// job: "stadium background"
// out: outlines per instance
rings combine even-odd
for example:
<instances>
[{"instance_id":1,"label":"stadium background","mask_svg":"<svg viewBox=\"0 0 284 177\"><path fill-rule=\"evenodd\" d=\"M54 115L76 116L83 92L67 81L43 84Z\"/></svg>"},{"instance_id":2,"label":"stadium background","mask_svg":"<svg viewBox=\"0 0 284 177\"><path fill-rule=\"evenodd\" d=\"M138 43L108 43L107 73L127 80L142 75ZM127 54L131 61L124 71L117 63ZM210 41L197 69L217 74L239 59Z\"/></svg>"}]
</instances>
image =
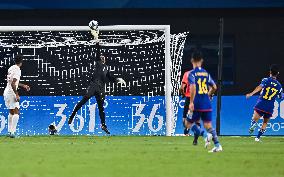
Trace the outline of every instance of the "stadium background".
<instances>
[{"instance_id":1,"label":"stadium background","mask_svg":"<svg viewBox=\"0 0 284 177\"><path fill-rule=\"evenodd\" d=\"M203 1L199 3L192 1L177 3L173 6L166 1L161 7L147 1L137 4L132 1L122 1L118 4L113 1L108 1L99 4L89 1L80 1L81 6L79 8L74 1L68 2L68 7L62 10L63 4L65 5L68 1L61 1L61 3L51 1L47 4L30 0L30 5L21 5L20 1L15 0L13 1L1 2L0 7L1 9L0 14L1 26L10 25L84 25L92 19L97 19L101 25L136 24L171 24L171 33L190 31L190 33L185 47L183 60L182 73L188 69L190 52L192 48L197 46L203 48L207 62L206 66L216 80L218 58L217 56L219 28L218 23L219 17L224 17L225 22L224 39L225 46L228 46L224 50L224 81L223 93L224 97L222 110L221 133L222 134L222 127L226 129L223 134L228 135L241 135L245 133L239 129L245 129L248 122L255 99L245 102L243 95L250 90L254 88L261 78L266 76L270 63L276 63L282 66L284 63L283 43L284 39L284 13L283 9L284 5L282 1L254 1L247 4L247 1L237 0L229 3L225 1L221 1L213 4L208 1ZM271 123L276 123L280 130L268 133L279 135L284 133L283 117L279 116ZM1 65L0 69L1 77L1 83L5 78L7 67ZM231 125L242 122L240 127L235 130L231 128ZM277 112L281 116L284 112L284 108L280 106ZM280 74L279 82L283 83L284 79ZM243 104L247 104L245 110L241 111ZM213 49L206 48L209 44L213 45ZM283 66L279 73L284 73ZM244 121L239 121L240 117ZM269 8L262 9L264 6ZM175 7L174 9L166 7Z\"/></svg>"}]
</instances>

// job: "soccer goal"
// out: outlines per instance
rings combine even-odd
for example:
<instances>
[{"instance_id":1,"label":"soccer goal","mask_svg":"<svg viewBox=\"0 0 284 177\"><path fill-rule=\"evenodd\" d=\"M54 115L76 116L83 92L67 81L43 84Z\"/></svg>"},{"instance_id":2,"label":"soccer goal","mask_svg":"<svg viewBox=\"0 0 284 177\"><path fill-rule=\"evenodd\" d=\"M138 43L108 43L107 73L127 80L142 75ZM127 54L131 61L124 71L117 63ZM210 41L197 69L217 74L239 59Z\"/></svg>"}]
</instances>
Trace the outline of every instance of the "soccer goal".
<instances>
[{"instance_id":1,"label":"soccer goal","mask_svg":"<svg viewBox=\"0 0 284 177\"><path fill-rule=\"evenodd\" d=\"M127 86L123 88L111 83L106 86L106 92L112 95L126 95L133 96L137 95L151 97L156 96L160 96L164 97L164 101L166 133L164 133L168 136L174 135L175 131L179 101L178 90L180 86L181 66L184 46L188 33L170 34L170 25L117 25L113 26L99 26L100 36L102 51L106 56L111 71L113 71L114 75L126 78ZM8 65L12 63L11 59L14 54L23 53L29 65L34 67L34 70L24 71L22 80L33 84L37 89L32 93L36 95L62 95L66 96L73 95L80 95L81 93L78 88L82 86L78 83L88 79L88 72L90 71L95 52L95 42L90 34L90 28L86 26L0 26L0 51L2 54L1 65ZM1 83L0 88L5 88L5 83ZM83 90L87 88L82 87Z\"/></svg>"}]
</instances>

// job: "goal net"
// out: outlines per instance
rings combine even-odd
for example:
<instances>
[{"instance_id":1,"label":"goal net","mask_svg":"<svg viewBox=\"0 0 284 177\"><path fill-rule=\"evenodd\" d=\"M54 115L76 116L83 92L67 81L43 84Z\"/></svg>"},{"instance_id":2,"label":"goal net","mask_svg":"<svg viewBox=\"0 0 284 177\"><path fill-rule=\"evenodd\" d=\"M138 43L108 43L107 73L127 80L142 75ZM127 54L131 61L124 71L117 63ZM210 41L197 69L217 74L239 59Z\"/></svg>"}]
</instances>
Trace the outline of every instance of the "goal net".
<instances>
[{"instance_id":1,"label":"goal net","mask_svg":"<svg viewBox=\"0 0 284 177\"><path fill-rule=\"evenodd\" d=\"M184 44L188 33L170 34L170 27L166 25L125 25L120 26L100 26L100 37L101 53L106 56L108 65L111 72L114 76L124 78L128 84L125 87L118 84L110 83L106 84L106 91L107 95L140 96L152 97L159 96L164 96L163 102L165 113L166 135L173 135L175 131L179 101L178 90L180 86L181 66ZM16 54L23 54L25 59L23 68L24 67L21 80L30 84L34 89L32 94L38 96L44 95L53 96L69 96L82 95L86 89L87 85L82 83L89 81L96 51L95 42L92 38L89 28L84 26L14 26L0 27L0 48L1 68L4 69L13 64L13 59ZM4 90L6 83L0 81L0 91Z\"/></svg>"}]
</instances>

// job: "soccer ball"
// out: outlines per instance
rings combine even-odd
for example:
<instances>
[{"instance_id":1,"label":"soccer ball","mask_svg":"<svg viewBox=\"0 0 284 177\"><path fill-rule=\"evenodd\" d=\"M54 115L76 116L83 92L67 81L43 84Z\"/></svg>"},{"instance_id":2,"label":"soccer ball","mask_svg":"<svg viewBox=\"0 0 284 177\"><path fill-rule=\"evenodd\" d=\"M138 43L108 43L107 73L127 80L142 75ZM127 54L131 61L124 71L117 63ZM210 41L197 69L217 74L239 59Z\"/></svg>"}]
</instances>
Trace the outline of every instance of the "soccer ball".
<instances>
[{"instance_id":1,"label":"soccer ball","mask_svg":"<svg viewBox=\"0 0 284 177\"><path fill-rule=\"evenodd\" d=\"M95 20L93 20L89 22L89 27L93 30L97 30L98 28L98 22Z\"/></svg>"}]
</instances>

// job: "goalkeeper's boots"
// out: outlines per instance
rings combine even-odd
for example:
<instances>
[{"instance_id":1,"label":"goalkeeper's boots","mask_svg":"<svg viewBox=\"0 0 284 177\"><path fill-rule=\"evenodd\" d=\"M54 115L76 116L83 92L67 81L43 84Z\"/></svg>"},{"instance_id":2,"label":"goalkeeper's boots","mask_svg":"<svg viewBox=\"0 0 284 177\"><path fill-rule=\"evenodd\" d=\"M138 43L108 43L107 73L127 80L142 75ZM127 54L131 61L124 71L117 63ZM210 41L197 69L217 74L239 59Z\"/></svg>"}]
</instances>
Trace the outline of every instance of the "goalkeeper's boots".
<instances>
[{"instance_id":1,"label":"goalkeeper's boots","mask_svg":"<svg viewBox=\"0 0 284 177\"><path fill-rule=\"evenodd\" d=\"M211 133L207 133L207 135L205 139L204 138L205 143L205 147L206 149L210 146L212 138L213 137Z\"/></svg>"},{"instance_id":2,"label":"goalkeeper's boots","mask_svg":"<svg viewBox=\"0 0 284 177\"><path fill-rule=\"evenodd\" d=\"M109 130L108 130L106 125L104 123L101 127L103 131L107 134L110 134Z\"/></svg>"},{"instance_id":3,"label":"goalkeeper's boots","mask_svg":"<svg viewBox=\"0 0 284 177\"><path fill-rule=\"evenodd\" d=\"M193 145L195 146L198 145L198 138L199 136L198 135L194 135Z\"/></svg>"},{"instance_id":4,"label":"goalkeeper's boots","mask_svg":"<svg viewBox=\"0 0 284 177\"><path fill-rule=\"evenodd\" d=\"M251 127L249 129L249 134L252 134L257 126L257 125L256 121L255 123L252 123Z\"/></svg>"},{"instance_id":5,"label":"goalkeeper's boots","mask_svg":"<svg viewBox=\"0 0 284 177\"><path fill-rule=\"evenodd\" d=\"M207 152L211 153L220 152L223 150L221 145L220 144L216 146L211 150Z\"/></svg>"}]
</instances>

